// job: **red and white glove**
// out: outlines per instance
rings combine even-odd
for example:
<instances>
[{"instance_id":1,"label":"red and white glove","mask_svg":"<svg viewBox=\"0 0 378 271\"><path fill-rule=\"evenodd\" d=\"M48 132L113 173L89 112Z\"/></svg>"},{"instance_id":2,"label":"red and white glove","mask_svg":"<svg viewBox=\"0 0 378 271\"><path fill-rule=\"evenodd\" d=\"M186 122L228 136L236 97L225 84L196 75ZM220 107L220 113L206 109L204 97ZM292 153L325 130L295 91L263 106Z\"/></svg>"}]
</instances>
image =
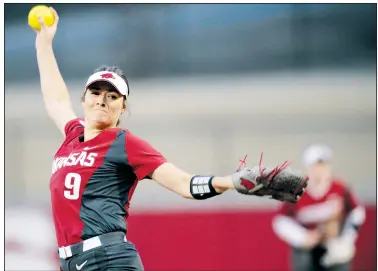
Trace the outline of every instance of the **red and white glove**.
<instances>
[{"instance_id":1,"label":"red and white glove","mask_svg":"<svg viewBox=\"0 0 378 271\"><path fill-rule=\"evenodd\" d=\"M261 155L259 165L255 166L250 169L246 167L240 169L243 164L245 167L245 157L240 168L232 176L235 188L239 193L247 195L264 196L269 196L274 199L282 201L286 201L292 203L296 203L303 194L308 182L308 177L299 172L295 172L287 168L289 163L286 161L280 166L273 168L267 168L262 165L262 153Z\"/></svg>"}]
</instances>

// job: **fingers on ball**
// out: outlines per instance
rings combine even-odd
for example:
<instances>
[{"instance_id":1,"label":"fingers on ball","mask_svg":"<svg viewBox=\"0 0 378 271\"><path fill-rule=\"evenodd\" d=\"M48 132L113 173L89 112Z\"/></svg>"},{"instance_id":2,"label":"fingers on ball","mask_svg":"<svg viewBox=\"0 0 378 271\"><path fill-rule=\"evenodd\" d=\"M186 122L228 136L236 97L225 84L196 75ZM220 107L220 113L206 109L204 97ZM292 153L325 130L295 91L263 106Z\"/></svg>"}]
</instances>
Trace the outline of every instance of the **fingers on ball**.
<instances>
[{"instance_id":1,"label":"fingers on ball","mask_svg":"<svg viewBox=\"0 0 378 271\"><path fill-rule=\"evenodd\" d=\"M39 15L38 14L37 18L40 24L40 25L42 29L45 25L43 16Z\"/></svg>"},{"instance_id":2,"label":"fingers on ball","mask_svg":"<svg viewBox=\"0 0 378 271\"><path fill-rule=\"evenodd\" d=\"M56 25L58 23L59 19L58 13L56 11L53 7L49 7L53 13L54 15L54 20L55 18L54 23Z\"/></svg>"}]
</instances>

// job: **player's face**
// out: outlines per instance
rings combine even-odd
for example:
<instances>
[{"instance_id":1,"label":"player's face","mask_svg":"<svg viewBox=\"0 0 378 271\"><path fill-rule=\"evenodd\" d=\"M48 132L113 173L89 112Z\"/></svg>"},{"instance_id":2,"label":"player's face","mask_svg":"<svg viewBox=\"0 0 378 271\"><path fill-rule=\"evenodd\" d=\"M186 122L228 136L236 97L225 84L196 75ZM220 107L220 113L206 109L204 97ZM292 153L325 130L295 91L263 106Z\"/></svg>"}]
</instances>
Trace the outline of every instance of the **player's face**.
<instances>
[{"instance_id":1,"label":"player's face","mask_svg":"<svg viewBox=\"0 0 378 271\"><path fill-rule=\"evenodd\" d=\"M99 83L94 84L88 88L85 94L84 98L82 102L86 119L89 123L93 123L97 127L115 127L118 120L120 116L125 110L124 98L121 94L116 91L113 87L106 83L99 82Z\"/></svg>"},{"instance_id":2,"label":"player's face","mask_svg":"<svg viewBox=\"0 0 378 271\"><path fill-rule=\"evenodd\" d=\"M331 167L329 163L327 163L319 162L308 167L308 171L309 179L315 181L320 181L329 179L331 175Z\"/></svg>"}]
</instances>

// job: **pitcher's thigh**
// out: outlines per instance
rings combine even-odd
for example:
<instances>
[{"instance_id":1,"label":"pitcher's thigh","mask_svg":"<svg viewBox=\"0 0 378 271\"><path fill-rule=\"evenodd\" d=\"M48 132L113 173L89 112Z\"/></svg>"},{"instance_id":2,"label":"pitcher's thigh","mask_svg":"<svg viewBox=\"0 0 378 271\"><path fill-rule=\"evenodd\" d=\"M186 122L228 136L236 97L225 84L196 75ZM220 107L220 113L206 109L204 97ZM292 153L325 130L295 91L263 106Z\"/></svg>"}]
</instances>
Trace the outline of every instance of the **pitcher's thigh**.
<instances>
[{"instance_id":1,"label":"pitcher's thigh","mask_svg":"<svg viewBox=\"0 0 378 271\"><path fill-rule=\"evenodd\" d=\"M114 271L118 270L119 271L143 271L144 269L140 256L138 252L133 244L129 242L124 242L126 243L122 243L104 247L105 254L107 259L107 264L105 270Z\"/></svg>"}]
</instances>

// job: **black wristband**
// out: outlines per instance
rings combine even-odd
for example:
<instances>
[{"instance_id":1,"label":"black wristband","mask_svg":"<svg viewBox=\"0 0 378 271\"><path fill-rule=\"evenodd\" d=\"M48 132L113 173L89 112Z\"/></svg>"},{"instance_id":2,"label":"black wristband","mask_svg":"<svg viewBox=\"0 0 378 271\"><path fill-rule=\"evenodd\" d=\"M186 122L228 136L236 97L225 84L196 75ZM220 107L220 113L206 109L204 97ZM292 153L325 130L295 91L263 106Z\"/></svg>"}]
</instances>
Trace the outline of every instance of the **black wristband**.
<instances>
[{"instance_id":1,"label":"black wristband","mask_svg":"<svg viewBox=\"0 0 378 271\"><path fill-rule=\"evenodd\" d=\"M212 181L214 177L215 176L193 176L190 182L190 192L193 198L199 200L207 199L216 196L220 194L218 193L217 193L212 185Z\"/></svg>"}]
</instances>

